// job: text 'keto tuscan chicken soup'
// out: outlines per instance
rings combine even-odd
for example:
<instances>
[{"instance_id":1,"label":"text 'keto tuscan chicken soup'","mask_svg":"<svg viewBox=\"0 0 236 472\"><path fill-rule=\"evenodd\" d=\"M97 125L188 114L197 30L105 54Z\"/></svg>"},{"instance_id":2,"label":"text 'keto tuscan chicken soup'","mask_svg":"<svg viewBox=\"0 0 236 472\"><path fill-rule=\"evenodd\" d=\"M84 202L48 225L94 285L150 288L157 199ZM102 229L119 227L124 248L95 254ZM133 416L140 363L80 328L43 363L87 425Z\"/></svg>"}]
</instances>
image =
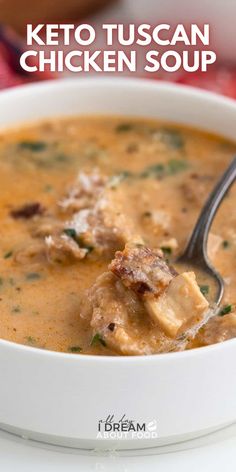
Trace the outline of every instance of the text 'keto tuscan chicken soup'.
<instances>
[{"instance_id":1,"label":"text 'keto tuscan chicken soup'","mask_svg":"<svg viewBox=\"0 0 236 472\"><path fill-rule=\"evenodd\" d=\"M211 230L208 243L208 256L225 280L225 292L222 305L217 312L210 307L207 299L212 287L208 285L198 285L195 275L190 268L180 274L175 261L183 251L203 204L217 180L236 153L236 145L218 137L194 130L158 122L153 120L103 117L77 117L51 120L0 134L1 205L0 212L1 227L0 232L0 338L40 348L71 353L108 355L143 355L183 350L208 345L236 337L236 186L232 188L223 202Z\"/></svg>"}]
</instances>

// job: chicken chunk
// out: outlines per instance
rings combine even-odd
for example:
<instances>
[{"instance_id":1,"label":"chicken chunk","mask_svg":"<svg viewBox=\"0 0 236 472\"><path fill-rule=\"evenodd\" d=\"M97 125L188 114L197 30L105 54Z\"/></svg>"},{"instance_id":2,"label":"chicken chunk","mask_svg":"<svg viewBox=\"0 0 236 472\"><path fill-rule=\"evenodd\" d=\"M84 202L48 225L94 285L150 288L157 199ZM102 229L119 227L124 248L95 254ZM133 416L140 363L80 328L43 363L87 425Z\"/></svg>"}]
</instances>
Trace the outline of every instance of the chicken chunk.
<instances>
[{"instance_id":1,"label":"chicken chunk","mask_svg":"<svg viewBox=\"0 0 236 472\"><path fill-rule=\"evenodd\" d=\"M48 256L50 260L76 260L84 258L92 247L93 253L101 254L105 257L110 258L114 256L115 251L123 248L125 244L130 238L135 236L135 231L132 222L125 216L121 202L122 201L119 188L115 192L106 184L107 178L95 171L90 176L84 173L80 173L78 177L78 182L71 193L68 198L61 203L65 211L69 210L70 218L60 224L55 221L55 230L52 229L50 234L47 233L46 242ZM49 224L45 227L41 228L41 232L49 229Z\"/></svg>"},{"instance_id":2,"label":"chicken chunk","mask_svg":"<svg viewBox=\"0 0 236 472\"><path fill-rule=\"evenodd\" d=\"M101 174L98 169L94 169L91 173L80 172L74 185L69 191L66 196L59 204L62 209L73 213L85 208L92 208L96 202L99 196L103 190L108 180L107 177Z\"/></svg>"},{"instance_id":3,"label":"chicken chunk","mask_svg":"<svg viewBox=\"0 0 236 472\"><path fill-rule=\"evenodd\" d=\"M44 238L51 235L51 234L58 235L63 231L64 226L63 221L61 221L53 215L49 215L41 218L40 221L34 222L33 223L30 227L30 231L33 238L40 238L38 239Z\"/></svg>"},{"instance_id":4,"label":"chicken chunk","mask_svg":"<svg viewBox=\"0 0 236 472\"><path fill-rule=\"evenodd\" d=\"M133 237L135 232L132 224L124 214L122 210L123 210L119 202L119 197L116 191L116 195L114 198L114 192L106 187L93 209L84 209L74 214L71 220L66 223L66 227L73 229L78 237L82 237L85 242L91 244L98 253L102 253L110 257L113 257L116 250L123 248L126 242L132 237Z\"/></svg>"},{"instance_id":5,"label":"chicken chunk","mask_svg":"<svg viewBox=\"0 0 236 472\"><path fill-rule=\"evenodd\" d=\"M142 245L127 244L123 252L118 252L109 267L114 274L121 279L122 283L128 288L134 291L143 301L147 311L153 322L159 325L165 334L173 338L178 337L184 334L189 330L198 328L205 321L207 309L209 305L207 301L202 294L196 281L194 273L188 272L178 275L176 271L168 265L161 256L160 252L152 250Z\"/></svg>"},{"instance_id":6,"label":"chicken chunk","mask_svg":"<svg viewBox=\"0 0 236 472\"><path fill-rule=\"evenodd\" d=\"M160 250L152 250L139 243L132 242L127 244L123 252L118 252L109 267L110 271L100 276L88 292L81 308L81 316L89 319L94 334L99 334L110 348L121 354L132 355L140 355L174 351L184 349L187 344L206 319L208 303L200 292L193 273L185 273L178 275L175 270L167 265Z\"/></svg>"},{"instance_id":7,"label":"chicken chunk","mask_svg":"<svg viewBox=\"0 0 236 472\"><path fill-rule=\"evenodd\" d=\"M146 315L145 307L140 299L133 291L126 288L116 276L110 272L101 275L93 286L89 289L81 306L81 316L89 320L94 335L99 333L105 344L112 350L121 355L145 355L166 352L183 350L187 343L187 339L176 340L168 337L156 326L154 326Z\"/></svg>"},{"instance_id":8,"label":"chicken chunk","mask_svg":"<svg viewBox=\"0 0 236 472\"><path fill-rule=\"evenodd\" d=\"M60 237L55 236L53 239L51 236L46 237L45 242L46 240L46 246L47 250L46 253L48 258L50 262L60 262L65 263L71 260L79 260L84 259L88 252L88 249L80 247L73 239L65 235L63 235Z\"/></svg>"},{"instance_id":9,"label":"chicken chunk","mask_svg":"<svg viewBox=\"0 0 236 472\"><path fill-rule=\"evenodd\" d=\"M155 322L158 323L165 333L173 338L178 337L185 333L189 330L199 328L206 318L206 314L209 304L201 292L196 282L195 274L192 272L186 272L179 275L171 281L164 294L157 298L151 301L147 301L147 309Z\"/></svg>"},{"instance_id":10,"label":"chicken chunk","mask_svg":"<svg viewBox=\"0 0 236 472\"><path fill-rule=\"evenodd\" d=\"M165 211L161 210L155 210L157 211L152 211L150 215L150 218L153 224L158 233L160 230L167 231L170 229L171 219L171 218L170 214Z\"/></svg>"}]
</instances>

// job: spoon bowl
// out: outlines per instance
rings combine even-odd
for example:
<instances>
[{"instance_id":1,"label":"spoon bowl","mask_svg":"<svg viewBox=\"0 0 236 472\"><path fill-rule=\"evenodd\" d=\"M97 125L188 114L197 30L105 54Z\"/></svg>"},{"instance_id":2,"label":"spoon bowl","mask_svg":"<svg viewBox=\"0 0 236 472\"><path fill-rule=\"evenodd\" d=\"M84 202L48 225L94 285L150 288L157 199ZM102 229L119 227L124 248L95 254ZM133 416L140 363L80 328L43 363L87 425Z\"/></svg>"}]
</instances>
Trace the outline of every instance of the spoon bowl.
<instances>
[{"instance_id":1,"label":"spoon bowl","mask_svg":"<svg viewBox=\"0 0 236 472\"><path fill-rule=\"evenodd\" d=\"M236 178L236 157L235 157L217 183L207 200L199 216L184 253L176 260L176 265L181 271L186 270L193 270L195 273L202 292L208 300L211 306L218 306L222 300L224 292L224 281L222 277L212 265L209 260L207 254L207 244L209 232L214 218L219 207Z\"/></svg>"}]
</instances>

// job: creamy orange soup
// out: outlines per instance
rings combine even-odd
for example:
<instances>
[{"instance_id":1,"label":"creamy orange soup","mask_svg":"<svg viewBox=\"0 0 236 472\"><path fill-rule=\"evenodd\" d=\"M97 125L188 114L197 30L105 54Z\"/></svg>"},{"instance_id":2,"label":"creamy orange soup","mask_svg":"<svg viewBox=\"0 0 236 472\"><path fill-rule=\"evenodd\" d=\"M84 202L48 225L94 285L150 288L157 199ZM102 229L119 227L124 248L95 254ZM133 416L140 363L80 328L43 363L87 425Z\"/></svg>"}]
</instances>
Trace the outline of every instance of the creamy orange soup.
<instances>
[{"instance_id":1,"label":"creamy orange soup","mask_svg":"<svg viewBox=\"0 0 236 472\"><path fill-rule=\"evenodd\" d=\"M198 131L149 120L105 117L77 117L68 119L57 119L2 133L0 137L0 199L1 203L0 214L0 338L40 348L58 351L107 355L137 353L117 349L114 343L110 343L103 328L98 329L96 323L91 321L91 310L86 313L86 303L91 303L91 289L100 275L109 271L108 266L118 250L122 250L131 233L137 235L147 247L160 249L167 264L172 263L183 250L199 213L210 191L223 171L236 153L236 145L221 138ZM235 209L236 187L234 186L225 199L212 227L208 247L209 258L225 279L225 294L220 312L208 321L183 348L207 345L236 336L236 213ZM93 228L84 229L85 220L100 199L104 188L109 188L110 208L118 219L114 224L114 215L102 216L110 220L104 223L116 240L111 239L104 230L98 233L95 221ZM143 302L133 292L131 303L137 306L138 314L129 327L137 339L142 338L148 347L153 322L145 314ZM108 299L109 329L111 333L115 330L117 321L112 321L114 306L112 299ZM200 286L202 294L207 297L211 286ZM143 353L150 353L145 347ZM159 352L157 348L150 351Z\"/></svg>"}]
</instances>

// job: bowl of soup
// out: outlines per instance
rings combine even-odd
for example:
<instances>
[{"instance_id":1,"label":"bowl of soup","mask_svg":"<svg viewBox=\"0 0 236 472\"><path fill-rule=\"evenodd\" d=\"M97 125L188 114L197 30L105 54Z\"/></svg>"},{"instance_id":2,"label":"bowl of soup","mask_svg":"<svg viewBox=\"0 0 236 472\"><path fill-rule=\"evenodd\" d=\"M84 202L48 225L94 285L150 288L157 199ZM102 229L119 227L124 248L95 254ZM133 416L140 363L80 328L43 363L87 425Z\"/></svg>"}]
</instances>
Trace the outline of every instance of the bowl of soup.
<instances>
[{"instance_id":1,"label":"bowl of soup","mask_svg":"<svg viewBox=\"0 0 236 472\"><path fill-rule=\"evenodd\" d=\"M0 286L1 319L0 328L0 425L2 429L24 437L53 444L90 449L129 449L150 448L200 436L234 422L236 411L236 308L236 221L235 206L236 188L232 187L217 214L208 238L208 258L224 278L225 290L222 304L217 309L209 303L210 285L200 284L191 268L182 273L174 262L184 249L204 202L220 176L236 154L235 132L236 104L231 100L187 87L149 81L101 78L97 79L62 80L18 88L0 93L0 125L1 211L0 253L1 261Z\"/></svg>"}]
</instances>

